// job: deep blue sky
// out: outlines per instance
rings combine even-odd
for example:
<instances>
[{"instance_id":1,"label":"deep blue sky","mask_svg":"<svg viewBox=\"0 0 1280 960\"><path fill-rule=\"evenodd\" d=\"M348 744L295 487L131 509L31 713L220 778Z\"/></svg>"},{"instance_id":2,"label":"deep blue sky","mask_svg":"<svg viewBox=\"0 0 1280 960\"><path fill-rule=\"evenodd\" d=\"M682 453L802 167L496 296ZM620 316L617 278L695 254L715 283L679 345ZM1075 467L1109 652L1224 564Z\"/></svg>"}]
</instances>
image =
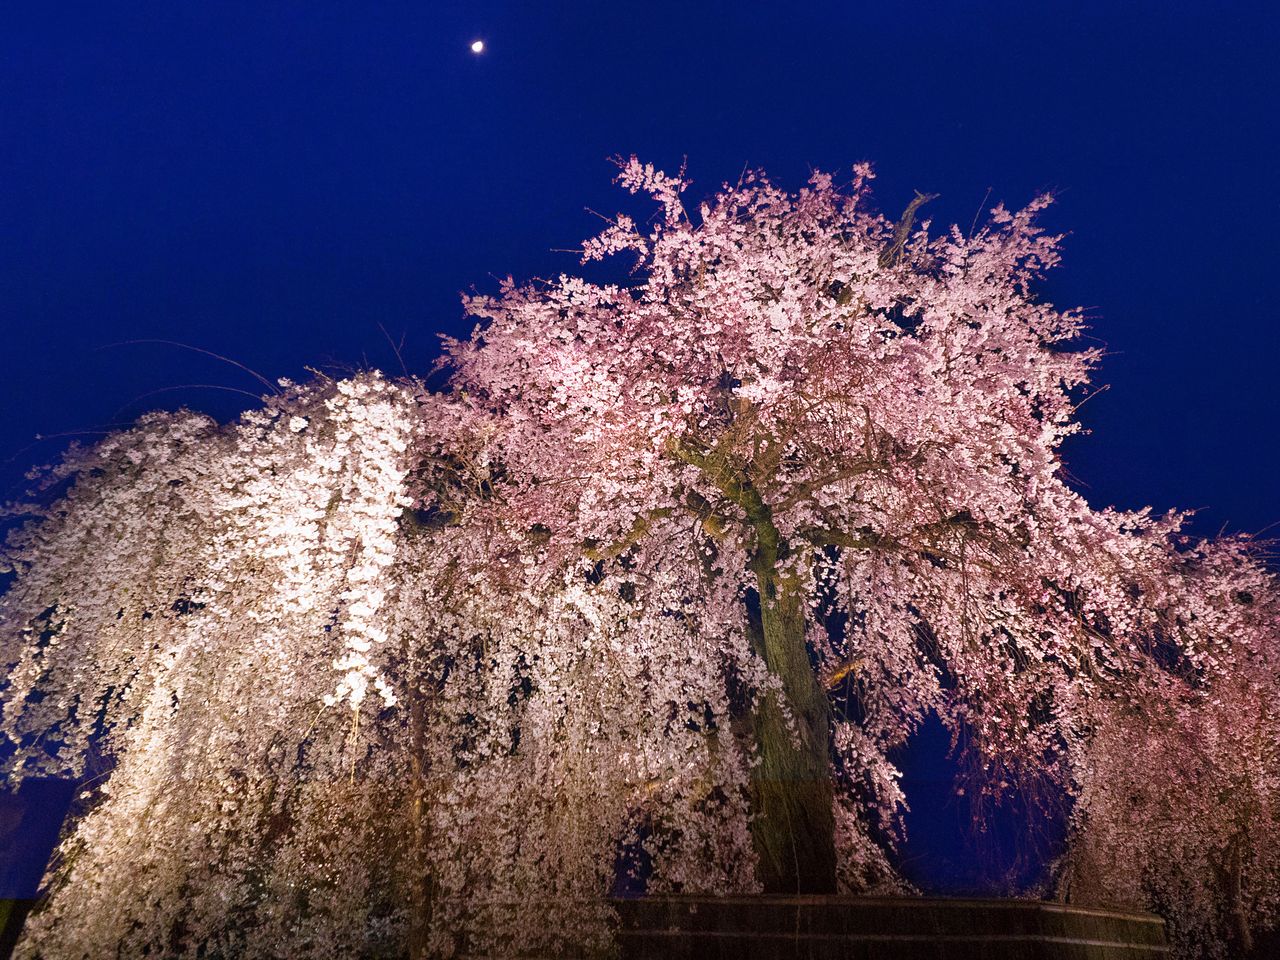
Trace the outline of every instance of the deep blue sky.
<instances>
[{"instance_id":1,"label":"deep blue sky","mask_svg":"<svg viewBox=\"0 0 1280 960\"><path fill-rule=\"evenodd\" d=\"M250 398L222 391L166 389L194 382L255 390L236 370L169 347L105 345L138 338L173 339L228 355L270 377L302 375L306 363L397 363L377 324L406 339L409 366L425 370L440 332L462 330L458 292L509 273L521 279L576 268L566 249L596 229L584 208L617 209L608 155L631 152L673 168L687 154L696 194L759 164L786 185L800 185L811 166L840 170L863 158L877 163L880 203L895 212L916 188L942 193L932 216L968 223L985 195L1017 205L1047 187L1061 194L1049 224L1073 234L1047 293L1058 303L1088 305L1096 334L1113 352L1100 375L1112 387L1082 409L1095 435L1070 447L1069 466L1098 504L1204 507L1204 527L1257 531L1279 521L1280 395L1270 385L1280 334L1280 123L1280 17L1275 4L1144 2L620 3L166 3L7 4L0 18L0 462L5 494L27 464L56 455L54 441L23 449L36 435L95 429L155 405L185 403L227 416ZM489 44L481 58L467 50L477 36Z\"/></svg>"},{"instance_id":2,"label":"deep blue sky","mask_svg":"<svg viewBox=\"0 0 1280 960\"><path fill-rule=\"evenodd\" d=\"M1094 436L1070 444L1067 463L1095 504L1203 507L1199 528L1259 531L1279 521L1280 395L1271 385L1280 335L1280 14L1275 3L1090 2L590 3L166 3L7 3L0 13L0 499L13 494L24 467L56 456L60 440L30 445L35 435L97 429L155 406L183 403L230 417L250 398L185 383L255 390L255 381L231 367L171 347L107 345L144 338L172 339L227 355L271 377L302 377L305 364L398 364L378 325L406 341L405 359L416 372L428 369L439 333L464 331L458 292L509 273L520 279L577 268L568 249L598 227L584 207L609 211L628 201L610 185L609 155L629 152L673 168L687 155L695 195L758 164L785 185L800 186L812 166L839 171L864 158L877 164L879 202L896 213L916 188L941 193L931 216L968 225L986 193L1015 206L1050 188L1061 196L1048 224L1073 233L1046 294L1057 303L1088 305L1095 334L1112 351L1099 376L1112 387L1081 410ZM475 37L489 44L481 58L467 50Z\"/></svg>"}]
</instances>

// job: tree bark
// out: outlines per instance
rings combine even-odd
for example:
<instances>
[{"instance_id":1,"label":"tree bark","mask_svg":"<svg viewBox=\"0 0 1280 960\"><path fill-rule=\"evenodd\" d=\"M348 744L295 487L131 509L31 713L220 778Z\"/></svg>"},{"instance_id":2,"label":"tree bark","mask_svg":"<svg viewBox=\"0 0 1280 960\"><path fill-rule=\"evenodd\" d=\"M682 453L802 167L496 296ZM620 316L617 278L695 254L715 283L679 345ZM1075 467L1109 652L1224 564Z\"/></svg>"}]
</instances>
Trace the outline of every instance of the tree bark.
<instances>
[{"instance_id":1,"label":"tree bark","mask_svg":"<svg viewBox=\"0 0 1280 960\"><path fill-rule=\"evenodd\" d=\"M766 893L835 893L836 873L832 776L830 762L830 703L809 658L805 637L805 607L800 588L778 570L790 550L773 522L773 511L747 472L734 467L725 454L676 440L668 447L679 460L699 468L724 497L741 508L756 540L751 565L756 578L761 610L760 636L753 638L770 671L780 680L785 704L773 693L759 698L751 724L759 757L751 778L752 834L760 880Z\"/></svg>"},{"instance_id":2,"label":"tree bark","mask_svg":"<svg viewBox=\"0 0 1280 960\"><path fill-rule=\"evenodd\" d=\"M1232 840L1229 858L1229 885L1230 907L1235 944L1243 956L1253 953L1254 945L1244 894L1242 849L1244 842L1242 836L1238 835Z\"/></svg>"},{"instance_id":3,"label":"tree bark","mask_svg":"<svg viewBox=\"0 0 1280 960\"><path fill-rule=\"evenodd\" d=\"M410 736L410 758L409 828L411 836L406 866L410 887L410 911L408 937L409 960L425 960L429 955L428 950L433 907L433 878L426 867L428 850L431 840L428 819L428 791L427 770L423 762L426 739L426 704L421 696L413 696L409 702Z\"/></svg>"},{"instance_id":4,"label":"tree bark","mask_svg":"<svg viewBox=\"0 0 1280 960\"><path fill-rule=\"evenodd\" d=\"M836 884L833 799L829 753L830 705L811 665L805 641L805 613L800 595L780 585L767 549L757 556L756 570L760 596L763 655L771 672L780 679L794 727L790 727L775 693L760 700L752 722L760 758L752 776L752 837L759 864L759 877L766 893L795 894L835 893Z\"/></svg>"}]
</instances>

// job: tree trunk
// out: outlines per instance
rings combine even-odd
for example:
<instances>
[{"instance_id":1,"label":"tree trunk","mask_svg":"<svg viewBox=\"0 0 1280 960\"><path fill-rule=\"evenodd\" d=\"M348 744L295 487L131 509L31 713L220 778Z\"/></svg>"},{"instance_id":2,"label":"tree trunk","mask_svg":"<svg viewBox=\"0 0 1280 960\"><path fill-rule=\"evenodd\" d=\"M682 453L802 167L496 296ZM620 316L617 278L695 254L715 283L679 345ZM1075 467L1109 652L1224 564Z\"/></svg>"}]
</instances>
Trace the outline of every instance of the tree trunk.
<instances>
[{"instance_id":1,"label":"tree trunk","mask_svg":"<svg viewBox=\"0 0 1280 960\"><path fill-rule=\"evenodd\" d=\"M425 786L420 764L415 756L412 765L413 782L410 800L411 829L413 837L410 849L412 854L407 863L410 886L410 912L408 936L409 960L422 960L428 956L428 941L430 929L432 904L431 891L431 879L425 867L425 858L428 839L426 820Z\"/></svg>"},{"instance_id":2,"label":"tree trunk","mask_svg":"<svg viewBox=\"0 0 1280 960\"><path fill-rule=\"evenodd\" d=\"M775 573L776 551L760 550L755 563L760 596L762 653L771 672L781 680L795 728L791 730L775 694L761 699L752 722L759 752L759 763L752 774L752 836L759 863L759 877L767 893L795 894L834 893L836 885L833 798L829 753L830 705L810 661L805 641L805 615L800 595L781 586Z\"/></svg>"},{"instance_id":3,"label":"tree trunk","mask_svg":"<svg viewBox=\"0 0 1280 960\"><path fill-rule=\"evenodd\" d=\"M422 760L425 751L426 729L426 706L421 695L411 698L409 705L410 729L410 765L411 787L409 795L409 826L411 837L406 865L409 882L410 910L408 937L409 960L423 960L427 957L433 906L433 878L426 867L428 847L431 841L428 820L428 790L427 773Z\"/></svg>"},{"instance_id":4,"label":"tree trunk","mask_svg":"<svg viewBox=\"0 0 1280 960\"><path fill-rule=\"evenodd\" d=\"M1250 955L1253 951L1254 945L1244 893L1243 872L1243 838L1239 834L1232 840L1229 858L1229 885L1230 907L1235 945L1242 955Z\"/></svg>"},{"instance_id":5,"label":"tree trunk","mask_svg":"<svg viewBox=\"0 0 1280 960\"><path fill-rule=\"evenodd\" d=\"M779 574L779 564L790 552L773 521L772 509L749 476L724 453L677 441L669 449L682 461L700 469L727 499L742 509L756 543L750 565L756 578L761 610L760 634L752 638L770 671L780 680L785 704L779 703L777 693L759 699L751 725L759 755L751 780L752 834L761 884L768 893L834 893L836 885L833 796L830 756L830 703L810 661L805 640L805 610L802 593L791 577ZM784 710L794 722L789 726Z\"/></svg>"}]
</instances>

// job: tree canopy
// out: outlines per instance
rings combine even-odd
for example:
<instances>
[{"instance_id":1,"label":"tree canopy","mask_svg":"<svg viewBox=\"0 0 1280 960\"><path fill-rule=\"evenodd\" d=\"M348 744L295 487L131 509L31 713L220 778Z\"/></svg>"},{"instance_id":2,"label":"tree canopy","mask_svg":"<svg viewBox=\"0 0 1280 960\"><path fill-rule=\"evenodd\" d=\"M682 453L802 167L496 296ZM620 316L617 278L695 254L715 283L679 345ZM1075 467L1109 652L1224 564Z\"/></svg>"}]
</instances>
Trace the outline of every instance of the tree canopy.
<instances>
[{"instance_id":1,"label":"tree canopy","mask_svg":"<svg viewBox=\"0 0 1280 960\"><path fill-rule=\"evenodd\" d=\"M1034 283L1058 258L1058 241L1035 222L1048 197L1014 213L997 206L981 229L932 231L919 197L896 222L869 207L870 168L859 164L846 184L820 173L793 194L752 173L687 212L683 181L634 160L620 161L621 185L658 201L647 226L620 214L582 255L634 257L632 282L605 285L569 275L467 298L476 333L445 345L443 388L373 373L287 384L229 427L189 412L153 414L53 469L3 556L17 576L0 601L3 720L12 777L110 771L90 784L54 869L55 892L22 947L29 956L99 956L104 945L174 956L418 956L608 946L610 890L620 869L640 873L649 890L818 892L902 889L893 861L904 807L891 752L935 712L971 762L970 786L996 799L1016 790L1074 795L1073 845L1059 872L1064 895L1124 899L1190 915L1180 942L1221 945L1269 923L1276 899L1275 792L1277 610L1273 577L1248 539L1190 540L1181 516L1093 508L1062 479L1060 449L1099 353L1080 347L1081 315L1041 301ZM1211 787L1221 799L1207 808L1190 800ZM1185 853L1159 846L1176 833Z\"/></svg>"}]
</instances>

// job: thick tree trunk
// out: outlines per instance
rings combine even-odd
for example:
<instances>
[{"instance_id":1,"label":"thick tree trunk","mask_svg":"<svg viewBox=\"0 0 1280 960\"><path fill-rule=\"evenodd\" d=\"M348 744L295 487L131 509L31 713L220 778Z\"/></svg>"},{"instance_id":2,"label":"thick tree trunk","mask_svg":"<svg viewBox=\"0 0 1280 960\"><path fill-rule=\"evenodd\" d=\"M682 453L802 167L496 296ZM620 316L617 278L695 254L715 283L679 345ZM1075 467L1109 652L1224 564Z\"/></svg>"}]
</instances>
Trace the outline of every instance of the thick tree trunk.
<instances>
[{"instance_id":1,"label":"thick tree trunk","mask_svg":"<svg viewBox=\"0 0 1280 960\"><path fill-rule=\"evenodd\" d=\"M410 878L410 917L408 934L409 960L423 960L427 957L432 908L431 879L425 867L428 838L427 832L425 786L420 765L415 756L412 766L413 785L410 800L411 827L413 839L410 849L412 854L407 865Z\"/></svg>"},{"instance_id":2,"label":"thick tree trunk","mask_svg":"<svg viewBox=\"0 0 1280 960\"><path fill-rule=\"evenodd\" d=\"M1229 885L1230 909L1235 945L1242 955L1248 955L1253 952L1254 942L1250 925L1244 893L1243 870L1243 837L1237 836L1232 841L1229 859Z\"/></svg>"},{"instance_id":3,"label":"thick tree trunk","mask_svg":"<svg viewBox=\"0 0 1280 960\"><path fill-rule=\"evenodd\" d=\"M772 509L747 473L734 465L726 454L678 441L669 448L682 461L700 469L721 494L742 509L756 541L751 566L756 578L761 610L760 635L752 638L770 671L779 678L786 704L778 702L776 693L760 699L751 722L760 760L753 771L751 792L753 842L759 863L759 877L767 893L834 893L836 885L833 796L830 761L830 703L809 658L805 640L805 608L800 589L778 571L789 550L773 521Z\"/></svg>"},{"instance_id":4,"label":"thick tree trunk","mask_svg":"<svg viewBox=\"0 0 1280 960\"><path fill-rule=\"evenodd\" d=\"M805 616L800 596L780 587L768 551L757 559L762 631L761 648L769 668L781 681L795 730L790 729L780 704L772 694L758 705L753 723L760 759L752 778L752 836L759 863L759 877L767 893L833 893L836 886L833 799L829 753L830 706L809 659L805 641Z\"/></svg>"},{"instance_id":5,"label":"thick tree trunk","mask_svg":"<svg viewBox=\"0 0 1280 960\"><path fill-rule=\"evenodd\" d=\"M411 698L409 706L410 730L410 765L411 787L409 795L409 828L411 837L406 865L409 877L410 912L408 936L409 960L425 960L429 955L428 949L433 906L433 879L426 866L427 854L431 840L428 821L428 782L422 758L425 749L426 729L426 706L422 696Z\"/></svg>"}]
</instances>

